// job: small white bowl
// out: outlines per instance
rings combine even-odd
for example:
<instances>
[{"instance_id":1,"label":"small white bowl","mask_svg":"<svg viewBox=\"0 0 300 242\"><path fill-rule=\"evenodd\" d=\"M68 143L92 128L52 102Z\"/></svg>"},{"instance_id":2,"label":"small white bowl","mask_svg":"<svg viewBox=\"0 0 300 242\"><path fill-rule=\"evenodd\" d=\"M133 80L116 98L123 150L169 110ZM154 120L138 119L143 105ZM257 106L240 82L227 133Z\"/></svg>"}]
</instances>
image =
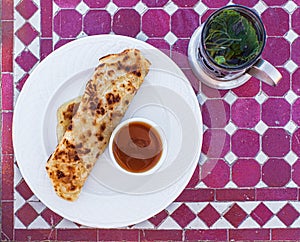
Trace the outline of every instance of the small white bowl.
<instances>
[{"instance_id":1,"label":"small white bowl","mask_svg":"<svg viewBox=\"0 0 300 242\"><path fill-rule=\"evenodd\" d=\"M161 166L165 159L167 154L167 143L165 135L161 127L154 122L148 119L144 118L139 118L135 117L137 118L131 118L124 121L119 124L113 131L109 141L109 154L113 163L117 169L118 169L124 173L136 176L143 176L147 175L152 174L158 170ZM152 127L156 131L159 136L161 140L162 146L162 153L158 162L151 168L150 169L143 172L132 172L125 169L118 163L113 153L113 142L116 135L120 129L132 122L139 122L144 123Z\"/></svg>"}]
</instances>

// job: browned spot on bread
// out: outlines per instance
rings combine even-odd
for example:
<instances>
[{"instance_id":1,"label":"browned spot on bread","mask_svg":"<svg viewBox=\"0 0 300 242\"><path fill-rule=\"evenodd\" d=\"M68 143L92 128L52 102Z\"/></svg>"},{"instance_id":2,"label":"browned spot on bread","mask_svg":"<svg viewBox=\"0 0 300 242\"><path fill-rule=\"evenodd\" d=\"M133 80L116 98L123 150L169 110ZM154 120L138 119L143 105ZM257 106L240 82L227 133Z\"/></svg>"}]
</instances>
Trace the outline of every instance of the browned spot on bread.
<instances>
[{"instance_id":1,"label":"browned spot on bread","mask_svg":"<svg viewBox=\"0 0 300 242\"><path fill-rule=\"evenodd\" d=\"M87 130L87 136L89 136L89 138L92 134L91 130Z\"/></svg>"},{"instance_id":2,"label":"browned spot on bread","mask_svg":"<svg viewBox=\"0 0 300 242\"><path fill-rule=\"evenodd\" d=\"M133 74L139 77L141 76L141 72L139 71L132 71Z\"/></svg>"},{"instance_id":3,"label":"browned spot on bread","mask_svg":"<svg viewBox=\"0 0 300 242\"><path fill-rule=\"evenodd\" d=\"M56 174L58 179L65 177L65 175L62 171L58 170L57 169Z\"/></svg>"},{"instance_id":4,"label":"browned spot on bread","mask_svg":"<svg viewBox=\"0 0 300 242\"><path fill-rule=\"evenodd\" d=\"M106 123L103 123L101 126L101 131L103 132L104 131L106 127Z\"/></svg>"},{"instance_id":5,"label":"browned spot on bread","mask_svg":"<svg viewBox=\"0 0 300 242\"><path fill-rule=\"evenodd\" d=\"M112 77L115 73L114 70L109 70L108 72L108 76Z\"/></svg>"},{"instance_id":6,"label":"browned spot on bread","mask_svg":"<svg viewBox=\"0 0 300 242\"><path fill-rule=\"evenodd\" d=\"M92 167L91 164L87 164L87 169L90 169Z\"/></svg>"},{"instance_id":7,"label":"browned spot on bread","mask_svg":"<svg viewBox=\"0 0 300 242\"><path fill-rule=\"evenodd\" d=\"M110 93L106 94L106 99L109 105L114 104L119 102L121 98L119 94L114 95L113 93Z\"/></svg>"}]
</instances>

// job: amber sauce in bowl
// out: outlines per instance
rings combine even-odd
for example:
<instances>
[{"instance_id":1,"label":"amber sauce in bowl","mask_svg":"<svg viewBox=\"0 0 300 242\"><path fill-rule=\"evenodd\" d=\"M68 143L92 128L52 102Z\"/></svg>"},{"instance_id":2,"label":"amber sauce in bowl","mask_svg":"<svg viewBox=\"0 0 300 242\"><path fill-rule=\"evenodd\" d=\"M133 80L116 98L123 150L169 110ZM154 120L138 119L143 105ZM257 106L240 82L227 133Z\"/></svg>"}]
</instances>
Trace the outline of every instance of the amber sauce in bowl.
<instances>
[{"instance_id":1,"label":"amber sauce in bowl","mask_svg":"<svg viewBox=\"0 0 300 242\"><path fill-rule=\"evenodd\" d=\"M150 174L157 170L165 157L166 149L166 142L162 131L156 124L149 120L138 118L132 118L134 119L127 120L117 126L112 135L109 146L111 157L117 167L127 173L144 175L145 174Z\"/></svg>"}]
</instances>

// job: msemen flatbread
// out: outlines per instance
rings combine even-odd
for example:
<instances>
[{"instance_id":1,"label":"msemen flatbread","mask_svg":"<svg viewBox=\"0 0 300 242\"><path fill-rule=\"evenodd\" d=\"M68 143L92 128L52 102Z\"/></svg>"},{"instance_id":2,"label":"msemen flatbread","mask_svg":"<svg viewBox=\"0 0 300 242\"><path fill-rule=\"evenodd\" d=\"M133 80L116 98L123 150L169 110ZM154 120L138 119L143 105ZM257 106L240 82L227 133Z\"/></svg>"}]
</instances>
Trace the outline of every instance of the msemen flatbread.
<instances>
[{"instance_id":1,"label":"msemen flatbread","mask_svg":"<svg viewBox=\"0 0 300 242\"><path fill-rule=\"evenodd\" d=\"M129 49L117 54L111 54L100 59L100 64L96 69L92 77L88 82L84 93L81 98L80 103L72 119L54 152L49 158L46 165L47 172L51 180L57 195L66 200L73 201L77 199L86 180L93 166L106 147L113 130L123 117L130 103L143 81L149 70L150 62L142 56L139 50L135 49Z\"/></svg>"}]
</instances>

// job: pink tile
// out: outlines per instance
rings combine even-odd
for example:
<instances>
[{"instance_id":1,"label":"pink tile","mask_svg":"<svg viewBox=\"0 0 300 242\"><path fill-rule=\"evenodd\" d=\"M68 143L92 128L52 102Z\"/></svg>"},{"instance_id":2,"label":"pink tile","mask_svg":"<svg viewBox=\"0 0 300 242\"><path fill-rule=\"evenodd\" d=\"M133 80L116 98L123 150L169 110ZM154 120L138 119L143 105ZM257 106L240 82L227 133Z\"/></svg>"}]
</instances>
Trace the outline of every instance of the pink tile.
<instances>
[{"instance_id":1,"label":"pink tile","mask_svg":"<svg viewBox=\"0 0 300 242\"><path fill-rule=\"evenodd\" d=\"M190 188L194 188L200 181L200 168L198 164L197 166L192 176L192 177L189 182L187 186L185 187Z\"/></svg>"},{"instance_id":2,"label":"pink tile","mask_svg":"<svg viewBox=\"0 0 300 242\"><path fill-rule=\"evenodd\" d=\"M300 144L300 130L299 128L293 133L292 138L292 149L299 157L300 155L300 148L299 150Z\"/></svg>"},{"instance_id":3,"label":"pink tile","mask_svg":"<svg viewBox=\"0 0 300 242\"><path fill-rule=\"evenodd\" d=\"M283 157L289 152L290 148L290 140L291 138L289 133L282 128L270 128L263 134L262 141L262 150L267 156L272 157ZM280 140L280 142L277 141Z\"/></svg>"},{"instance_id":4,"label":"pink tile","mask_svg":"<svg viewBox=\"0 0 300 242\"><path fill-rule=\"evenodd\" d=\"M293 200L297 200L298 193L298 189L296 188L257 188L256 191L256 200L259 201L282 201Z\"/></svg>"},{"instance_id":5,"label":"pink tile","mask_svg":"<svg viewBox=\"0 0 300 242\"><path fill-rule=\"evenodd\" d=\"M202 83L201 84L201 91L206 97L211 98L220 98L225 96L228 92L228 90L220 90L208 87L208 86Z\"/></svg>"},{"instance_id":6,"label":"pink tile","mask_svg":"<svg viewBox=\"0 0 300 242\"><path fill-rule=\"evenodd\" d=\"M207 10L200 18L200 22L201 24L205 22L210 15L216 11L216 9L207 9Z\"/></svg>"},{"instance_id":7,"label":"pink tile","mask_svg":"<svg viewBox=\"0 0 300 242\"><path fill-rule=\"evenodd\" d=\"M289 181L291 178L291 168L290 166L285 160L281 159L270 159L263 165L262 170L262 180L270 187L282 187L286 185Z\"/></svg>"},{"instance_id":8,"label":"pink tile","mask_svg":"<svg viewBox=\"0 0 300 242\"><path fill-rule=\"evenodd\" d=\"M83 2L84 2L91 8L103 8L111 1L107 0L83 0Z\"/></svg>"},{"instance_id":9,"label":"pink tile","mask_svg":"<svg viewBox=\"0 0 300 242\"><path fill-rule=\"evenodd\" d=\"M189 64L187 55L187 51L189 42L189 40L185 39L179 39L173 44L172 49L172 58L180 68L189 68Z\"/></svg>"},{"instance_id":10,"label":"pink tile","mask_svg":"<svg viewBox=\"0 0 300 242\"><path fill-rule=\"evenodd\" d=\"M75 8L80 2L80 0L54 0L54 1L59 7L64 8Z\"/></svg>"},{"instance_id":11,"label":"pink tile","mask_svg":"<svg viewBox=\"0 0 300 242\"><path fill-rule=\"evenodd\" d=\"M34 66L38 61L37 57L30 52L30 50L23 50L20 55L16 57L16 61L19 65L25 72L29 72Z\"/></svg>"},{"instance_id":12,"label":"pink tile","mask_svg":"<svg viewBox=\"0 0 300 242\"><path fill-rule=\"evenodd\" d=\"M1 91L2 99L2 110L13 110L13 89L13 75L11 74L4 74L3 72L2 77L2 87Z\"/></svg>"},{"instance_id":13,"label":"pink tile","mask_svg":"<svg viewBox=\"0 0 300 242\"><path fill-rule=\"evenodd\" d=\"M192 7L199 1L195 0L173 0L173 1L177 6L182 7Z\"/></svg>"},{"instance_id":14,"label":"pink tile","mask_svg":"<svg viewBox=\"0 0 300 242\"><path fill-rule=\"evenodd\" d=\"M41 21L41 37L52 37L52 28L53 30L52 22L53 14L52 9L52 5L53 1L51 0L44 0L40 2L41 6L40 7L41 15L40 13Z\"/></svg>"},{"instance_id":15,"label":"pink tile","mask_svg":"<svg viewBox=\"0 0 300 242\"><path fill-rule=\"evenodd\" d=\"M264 0L265 3L269 6L280 6L285 4L288 0Z\"/></svg>"},{"instance_id":16,"label":"pink tile","mask_svg":"<svg viewBox=\"0 0 300 242\"><path fill-rule=\"evenodd\" d=\"M13 1L9 0L2 0L2 4L1 19L4 20L12 20L14 19L13 14L13 9L14 9L13 5Z\"/></svg>"},{"instance_id":17,"label":"pink tile","mask_svg":"<svg viewBox=\"0 0 300 242\"><path fill-rule=\"evenodd\" d=\"M300 9L298 8L297 8L292 15L291 21L292 27L292 28L296 33L300 34L300 25L299 21L300 15ZM300 4L300 3L298 3L298 7Z\"/></svg>"},{"instance_id":18,"label":"pink tile","mask_svg":"<svg viewBox=\"0 0 300 242\"><path fill-rule=\"evenodd\" d=\"M269 96L275 96L282 97L289 91L290 87L290 75L288 71L284 68L277 68L281 74L282 76L282 78L277 86L275 87L269 85L264 83L262 83L262 90Z\"/></svg>"},{"instance_id":19,"label":"pink tile","mask_svg":"<svg viewBox=\"0 0 300 242\"><path fill-rule=\"evenodd\" d=\"M287 226L293 225L291 224L299 217L299 213L292 205L288 203L277 213L277 217Z\"/></svg>"},{"instance_id":20,"label":"pink tile","mask_svg":"<svg viewBox=\"0 0 300 242\"><path fill-rule=\"evenodd\" d=\"M27 46L38 36L38 32L35 28L34 29L30 23L26 22L23 26L16 31L16 36Z\"/></svg>"},{"instance_id":21,"label":"pink tile","mask_svg":"<svg viewBox=\"0 0 300 242\"><path fill-rule=\"evenodd\" d=\"M236 230L230 229L229 232L229 240L232 241L248 241L265 240L269 240L270 238L270 230L268 229L242 229Z\"/></svg>"},{"instance_id":22,"label":"pink tile","mask_svg":"<svg viewBox=\"0 0 300 242\"><path fill-rule=\"evenodd\" d=\"M22 179L21 181L15 188L22 197L26 200L28 200L31 196L32 198L33 193L25 181L25 180Z\"/></svg>"},{"instance_id":23,"label":"pink tile","mask_svg":"<svg viewBox=\"0 0 300 242\"><path fill-rule=\"evenodd\" d=\"M12 112L4 113L3 111L2 116L2 154L13 154L12 133L12 122L13 114Z\"/></svg>"},{"instance_id":24,"label":"pink tile","mask_svg":"<svg viewBox=\"0 0 300 242\"><path fill-rule=\"evenodd\" d=\"M145 34L149 37L164 37L170 30L170 17L166 12L161 9L149 9L142 17L142 29ZM153 19L155 19L156 24L153 24Z\"/></svg>"},{"instance_id":25,"label":"pink tile","mask_svg":"<svg viewBox=\"0 0 300 242\"><path fill-rule=\"evenodd\" d=\"M53 43L52 39L40 39L40 60L42 60L47 56L53 51Z\"/></svg>"},{"instance_id":26,"label":"pink tile","mask_svg":"<svg viewBox=\"0 0 300 242\"><path fill-rule=\"evenodd\" d=\"M298 241L300 237L300 229L298 228L284 228L286 229L280 228L273 228L271 232L271 236L272 240L283 240L281 241L293 240Z\"/></svg>"},{"instance_id":27,"label":"pink tile","mask_svg":"<svg viewBox=\"0 0 300 242\"><path fill-rule=\"evenodd\" d=\"M57 231L57 240L66 241L97 241L97 230L95 229L60 229L58 230Z\"/></svg>"},{"instance_id":28,"label":"pink tile","mask_svg":"<svg viewBox=\"0 0 300 242\"><path fill-rule=\"evenodd\" d=\"M61 39L55 44L54 49L57 49L62 46L74 40L75 39Z\"/></svg>"},{"instance_id":29,"label":"pink tile","mask_svg":"<svg viewBox=\"0 0 300 242\"><path fill-rule=\"evenodd\" d=\"M101 229L99 230L98 231L98 241L137 241L139 237L139 231L134 229L130 230L126 229ZM93 231L95 230L90 230ZM86 240L85 237L84 239Z\"/></svg>"},{"instance_id":30,"label":"pink tile","mask_svg":"<svg viewBox=\"0 0 300 242\"><path fill-rule=\"evenodd\" d=\"M89 10L85 15L83 21L83 31L88 35L106 34L110 33L111 29L111 17L109 13L107 11L103 10Z\"/></svg>"},{"instance_id":31,"label":"pink tile","mask_svg":"<svg viewBox=\"0 0 300 242\"><path fill-rule=\"evenodd\" d=\"M232 139L232 152L239 157L255 157L259 150L260 146L259 138L259 134L252 130L244 129L239 129L233 134Z\"/></svg>"},{"instance_id":32,"label":"pink tile","mask_svg":"<svg viewBox=\"0 0 300 242\"><path fill-rule=\"evenodd\" d=\"M238 127L245 128L253 128L259 122L260 118L260 106L255 99L246 98L244 99L239 99L234 102L231 109L232 115L232 120Z\"/></svg>"},{"instance_id":33,"label":"pink tile","mask_svg":"<svg viewBox=\"0 0 300 242\"><path fill-rule=\"evenodd\" d=\"M253 187L260 181L261 175L261 168L257 161L254 159L239 159L233 164L232 169L232 179L234 183L238 185L238 187Z\"/></svg>"},{"instance_id":34,"label":"pink tile","mask_svg":"<svg viewBox=\"0 0 300 242\"><path fill-rule=\"evenodd\" d=\"M223 128L228 124L230 117L230 107L228 103L223 100L219 99L208 99L202 106L202 111L203 123L209 128Z\"/></svg>"},{"instance_id":35,"label":"pink tile","mask_svg":"<svg viewBox=\"0 0 300 242\"><path fill-rule=\"evenodd\" d=\"M233 92L239 97L253 97L257 95L260 90L260 81L253 77L252 76L246 83L239 87L232 89Z\"/></svg>"},{"instance_id":36,"label":"pink tile","mask_svg":"<svg viewBox=\"0 0 300 242\"><path fill-rule=\"evenodd\" d=\"M149 219L148 220L155 226L159 226L168 216L168 212L167 214L166 210L164 210L160 212L154 216Z\"/></svg>"},{"instance_id":37,"label":"pink tile","mask_svg":"<svg viewBox=\"0 0 300 242\"><path fill-rule=\"evenodd\" d=\"M300 159L299 159L293 164L292 169L292 179L296 184L300 186Z\"/></svg>"},{"instance_id":38,"label":"pink tile","mask_svg":"<svg viewBox=\"0 0 300 242\"><path fill-rule=\"evenodd\" d=\"M32 17L34 13L38 10L38 8L35 3L31 0L22 0L16 7L16 9L20 14L23 18L27 20Z\"/></svg>"},{"instance_id":39,"label":"pink tile","mask_svg":"<svg viewBox=\"0 0 300 242\"><path fill-rule=\"evenodd\" d=\"M140 232L140 241L182 241L182 230L173 230L169 229L171 230L144 230Z\"/></svg>"},{"instance_id":40,"label":"pink tile","mask_svg":"<svg viewBox=\"0 0 300 242\"><path fill-rule=\"evenodd\" d=\"M263 53L262 57L274 65L284 65L287 60L289 59L290 55L290 45L288 41L283 38L273 37L268 37L267 40Z\"/></svg>"},{"instance_id":41,"label":"pink tile","mask_svg":"<svg viewBox=\"0 0 300 242\"><path fill-rule=\"evenodd\" d=\"M171 215L171 217L175 220L177 224L183 228L185 228L190 222L196 218L196 216L190 209L187 205L183 204L182 203Z\"/></svg>"},{"instance_id":42,"label":"pink tile","mask_svg":"<svg viewBox=\"0 0 300 242\"><path fill-rule=\"evenodd\" d=\"M225 130L221 129L207 129L204 133L203 138L203 142L202 149L203 153L207 155L210 158L223 158L228 152L230 148L230 137L226 132Z\"/></svg>"},{"instance_id":43,"label":"pink tile","mask_svg":"<svg viewBox=\"0 0 300 242\"><path fill-rule=\"evenodd\" d=\"M191 84L193 89L195 93L198 93L199 91L199 82L200 82L198 78L196 77L191 69L185 69L181 70L183 71L185 75L188 79Z\"/></svg>"},{"instance_id":44,"label":"pink tile","mask_svg":"<svg viewBox=\"0 0 300 242\"><path fill-rule=\"evenodd\" d=\"M261 203L251 212L250 216L261 226L265 225L266 221L267 223L273 215L273 214L269 208L263 203Z\"/></svg>"},{"instance_id":45,"label":"pink tile","mask_svg":"<svg viewBox=\"0 0 300 242\"><path fill-rule=\"evenodd\" d=\"M2 230L1 235L1 241L13 241L14 223L14 216L13 209L14 206L13 202L10 202L2 201L2 208L1 206L2 211L1 224L0 230Z\"/></svg>"},{"instance_id":46,"label":"pink tile","mask_svg":"<svg viewBox=\"0 0 300 242\"><path fill-rule=\"evenodd\" d=\"M133 9L121 9L114 15L113 20L112 30L113 30L115 34L125 35L127 36L134 37L140 32L141 18L139 14Z\"/></svg>"},{"instance_id":47,"label":"pink tile","mask_svg":"<svg viewBox=\"0 0 300 242\"><path fill-rule=\"evenodd\" d=\"M196 28L199 26L199 15L192 9L178 9L171 17L171 30L178 38L182 38L191 37Z\"/></svg>"},{"instance_id":48,"label":"pink tile","mask_svg":"<svg viewBox=\"0 0 300 242\"><path fill-rule=\"evenodd\" d=\"M219 159L209 159L202 165L201 174L201 178L204 183L209 187L214 188L221 188L225 186L229 181L230 177L230 168L227 163L223 160Z\"/></svg>"},{"instance_id":49,"label":"pink tile","mask_svg":"<svg viewBox=\"0 0 300 242\"><path fill-rule=\"evenodd\" d=\"M1 159L2 161L2 200L13 200L14 198L13 190L14 184L13 185L14 169L14 156L12 155L2 155Z\"/></svg>"},{"instance_id":50,"label":"pink tile","mask_svg":"<svg viewBox=\"0 0 300 242\"><path fill-rule=\"evenodd\" d=\"M291 105L283 98L268 98L262 105L262 121L266 123L269 126L285 126L290 119L291 109Z\"/></svg>"},{"instance_id":51,"label":"pink tile","mask_svg":"<svg viewBox=\"0 0 300 242\"><path fill-rule=\"evenodd\" d=\"M246 6L251 7L255 6L259 0L234 0L233 3Z\"/></svg>"},{"instance_id":52,"label":"pink tile","mask_svg":"<svg viewBox=\"0 0 300 242\"><path fill-rule=\"evenodd\" d=\"M292 89L299 97L300 93L300 68L298 68L292 75Z\"/></svg>"},{"instance_id":53,"label":"pink tile","mask_svg":"<svg viewBox=\"0 0 300 242\"><path fill-rule=\"evenodd\" d=\"M297 99L292 105L292 120L298 125L300 125L300 99Z\"/></svg>"},{"instance_id":54,"label":"pink tile","mask_svg":"<svg viewBox=\"0 0 300 242\"><path fill-rule=\"evenodd\" d=\"M82 28L82 18L81 14L74 9L61 9L54 17L54 30L60 37L65 38L73 38L75 37L81 32Z\"/></svg>"},{"instance_id":55,"label":"pink tile","mask_svg":"<svg viewBox=\"0 0 300 242\"><path fill-rule=\"evenodd\" d=\"M291 58L296 64L300 65L300 53L299 55L300 49L300 37L299 37L292 43L292 47Z\"/></svg>"},{"instance_id":56,"label":"pink tile","mask_svg":"<svg viewBox=\"0 0 300 242\"><path fill-rule=\"evenodd\" d=\"M170 56L170 45L162 38L148 38L146 42L159 49L164 52L167 56Z\"/></svg>"},{"instance_id":57,"label":"pink tile","mask_svg":"<svg viewBox=\"0 0 300 242\"><path fill-rule=\"evenodd\" d=\"M2 72L12 72L13 70L13 25L13 21L3 21L2 24Z\"/></svg>"},{"instance_id":58,"label":"pink tile","mask_svg":"<svg viewBox=\"0 0 300 242\"><path fill-rule=\"evenodd\" d=\"M248 189L240 189L242 188L234 189L229 188L227 189L217 189L216 192L216 201L254 201L255 199L255 190L250 188Z\"/></svg>"},{"instance_id":59,"label":"pink tile","mask_svg":"<svg viewBox=\"0 0 300 242\"><path fill-rule=\"evenodd\" d=\"M169 1L167 0L155 0L157 1L149 0L143 0L141 1L149 7L162 7Z\"/></svg>"},{"instance_id":60,"label":"pink tile","mask_svg":"<svg viewBox=\"0 0 300 242\"><path fill-rule=\"evenodd\" d=\"M235 203L224 215L223 217L226 219L236 228L243 222L247 215L247 214L240 206Z\"/></svg>"},{"instance_id":61,"label":"pink tile","mask_svg":"<svg viewBox=\"0 0 300 242\"><path fill-rule=\"evenodd\" d=\"M51 241L56 240L56 231L52 229L16 229L15 232L15 240L18 241Z\"/></svg>"},{"instance_id":62,"label":"pink tile","mask_svg":"<svg viewBox=\"0 0 300 242\"><path fill-rule=\"evenodd\" d=\"M29 76L29 74L27 73L25 74L24 74L18 82L17 81L16 87L18 91L21 91L25 83Z\"/></svg>"},{"instance_id":63,"label":"pink tile","mask_svg":"<svg viewBox=\"0 0 300 242\"><path fill-rule=\"evenodd\" d=\"M139 1L140 0L113 0L113 1L117 6L122 7L132 7L136 5Z\"/></svg>"},{"instance_id":64,"label":"pink tile","mask_svg":"<svg viewBox=\"0 0 300 242\"><path fill-rule=\"evenodd\" d=\"M59 215L55 213L51 210L48 208L44 209L41 213L41 215L46 222L52 227L56 226L63 218Z\"/></svg>"},{"instance_id":65,"label":"pink tile","mask_svg":"<svg viewBox=\"0 0 300 242\"><path fill-rule=\"evenodd\" d=\"M267 8L262 14L262 19L264 23L266 30L268 36L283 36L289 29L289 16L287 12L284 9L280 8Z\"/></svg>"},{"instance_id":66,"label":"pink tile","mask_svg":"<svg viewBox=\"0 0 300 242\"><path fill-rule=\"evenodd\" d=\"M206 189L185 189L179 196L176 200L176 202L205 202L214 201L215 191L212 189L208 189L204 188Z\"/></svg>"},{"instance_id":67,"label":"pink tile","mask_svg":"<svg viewBox=\"0 0 300 242\"><path fill-rule=\"evenodd\" d=\"M212 229L208 230L199 229L195 230L186 230L185 232L185 236L184 241L197 241L201 240L205 241L209 240L210 241L228 241L227 232L227 230L223 229Z\"/></svg>"},{"instance_id":68,"label":"pink tile","mask_svg":"<svg viewBox=\"0 0 300 242\"><path fill-rule=\"evenodd\" d=\"M37 218L38 214L32 207L29 203L25 203L16 213L16 215L19 219L26 227L28 226Z\"/></svg>"},{"instance_id":69,"label":"pink tile","mask_svg":"<svg viewBox=\"0 0 300 242\"><path fill-rule=\"evenodd\" d=\"M211 0L203 0L202 2L210 8L218 8L223 7L228 4L229 0L221 0L217 1Z\"/></svg>"},{"instance_id":70,"label":"pink tile","mask_svg":"<svg viewBox=\"0 0 300 242\"><path fill-rule=\"evenodd\" d=\"M220 217L220 215L214 207L210 204L209 204L203 208L198 214L198 217L209 227L211 227Z\"/></svg>"}]
</instances>

